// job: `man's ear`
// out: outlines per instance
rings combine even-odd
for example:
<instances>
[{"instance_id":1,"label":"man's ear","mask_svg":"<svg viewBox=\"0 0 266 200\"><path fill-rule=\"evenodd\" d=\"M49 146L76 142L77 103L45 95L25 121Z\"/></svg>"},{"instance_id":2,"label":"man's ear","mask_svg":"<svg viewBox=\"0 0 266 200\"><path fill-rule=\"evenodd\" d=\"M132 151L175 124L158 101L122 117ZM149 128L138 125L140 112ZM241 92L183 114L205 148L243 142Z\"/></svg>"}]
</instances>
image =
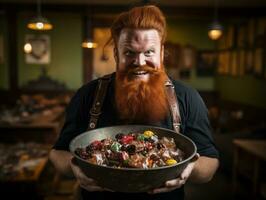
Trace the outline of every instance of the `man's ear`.
<instances>
[{"instance_id":1,"label":"man's ear","mask_svg":"<svg viewBox=\"0 0 266 200\"><path fill-rule=\"evenodd\" d=\"M164 59L164 45L161 45L161 63L163 63Z\"/></svg>"},{"instance_id":2,"label":"man's ear","mask_svg":"<svg viewBox=\"0 0 266 200\"><path fill-rule=\"evenodd\" d=\"M118 52L116 47L114 47L113 50L114 58L116 63L118 63Z\"/></svg>"}]
</instances>

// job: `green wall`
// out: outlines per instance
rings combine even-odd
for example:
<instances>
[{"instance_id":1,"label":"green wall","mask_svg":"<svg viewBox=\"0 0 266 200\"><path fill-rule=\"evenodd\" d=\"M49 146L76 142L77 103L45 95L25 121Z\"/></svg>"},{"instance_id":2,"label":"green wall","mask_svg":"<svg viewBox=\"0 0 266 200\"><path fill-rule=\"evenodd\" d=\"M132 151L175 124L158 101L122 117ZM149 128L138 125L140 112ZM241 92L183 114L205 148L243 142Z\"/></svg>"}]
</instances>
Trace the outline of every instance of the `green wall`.
<instances>
[{"instance_id":1,"label":"green wall","mask_svg":"<svg viewBox=\"0 0 266 200\"><path fill-rule=\"evenodd\" d=\"M219 91L222 98L228 100L245 104L259 107L266 108L266 80L261 80L251 76L236 77L228 76L217 76L216 81L216 87L218 91Z\"/></svg>"},{"instance_id":2,"label":"green wall","mask_svg":"<svg viewBox=\"0 0 266 200\"><path fill-rule=\"evenodd\" d=\"M81 46L82 36L82 32L81 15L77 14L69 13L51 13L44 15L51 21L55 29L42 33L50 35L51 45L51 52L50 63L46 66L48 70L48 75L53 79L55 79L62 83L65 83L69 89L76 89L80 87L82 83L82 50ZM39 34L35 32L37 31L32 31L26 28L26 24L31 17L25 13L19 13L18 18L18 67L19 87L25 85L28 81L38 79L41 72L41 68L40 65L32 64L27 64L25 61L25 55L23 51L23 47L25 42L25 34Z\"/></svg>"},{"instance_id":3,"label":"green wall","mask_svg":"<svg viewBox=\"0 0 266 200\"><path fill-rule=\"evenodd\" d=\"M2 39L3 45L3 62L0 61L0 89L5 90L6 90L9 88L9 84L8 67L8 61L7 57L8 51L8 46L6 42L7 42L7 23L6 18L2 15L0 15L0 35Z\"/></svg>"},{"instance_id":4,"label":"green wall","mask_svg":"<svg viewBox=\"0 0 266 200\"><path fill-rule=\"evenodd\" d=\"M210 22L206 20L190 19L167 19L168 26L167 29L167 33L168 35L167 40L171 42L180 44L182 45L191 44L199 50L213 50L215 46L214 42L209 39L207 35L208 26ZM182 80L197 89L203 91L211 91L215 90L214 81L214 77L198 77L195 69L192 69L190 78L187 80Z\"/></svg>"},{"instance_id":5,"label":"green wall","mask_svg":"<svg viewBox=\"0 0 266 200\"><path fill-rule=\"evenodd\" d=\"M82 39L82 29L81 16L80 14L66 13L45 13L45 16L54 24L54 29L43 33L50 35L51 43L51 60L50 64L46 65L50 77L66 84L69 89L76 89L80 87L82 83L82 50L80 46ZM179 19L180 20L172 19L167 19L168 25L168 39L169 41L185 45L186 44L192 44L199 49L212 49L215 45L207 38L207 30L208 22L206 21L193 20ZM19 87L25 85L28 81L37 79L41 73L41 69L40 65L32 64L26 64L25 59L25 55L23 51L23 47L25 40L25 34L39 34L35 31L27 30L26 25L31 16L27 13L18 13L18 20L18 79ZM214 90L214 82L212 77L204 78L197 77L195 70L192 70L190 79L185 82L200 90ZM1 77L0 88L7 88L8 84L7 63L3 66L1 66Z\"/></svg>"},{"instance_id":6,"label":"green wall","mask_svg":"<svg viewBox=\"0 0 266 200\"><path fill-rule=\"evenodd\" d=\"M217 75L215 78L215 88L219 93L222 99L248 105L266 109L266 80L264 79L257 78L250 74L242 76L237 76L239 77L228 75ZM250 19L240 18L231 19L224 22L225 34L226 34L227 29L230 25L235 24L239 24L247 22ZM266 69L266 66L263 67Z\"/></svg>"},{"instance_id":7,"label":"green wall","mask_svg":"<svg viewBox=\"0 0 266 200\"><path fill-rule=\"evenodd\" d=\"M214 42L209 39L207 34L208 26L210 22L206 20L186 19L175 19L169 18L171 19L167 19L167 36L168 34L167 40L172 42L182 44L180 45L192 44L198 49L207 49L209 50L214 49Z\"/></svg>"}]
</instances>

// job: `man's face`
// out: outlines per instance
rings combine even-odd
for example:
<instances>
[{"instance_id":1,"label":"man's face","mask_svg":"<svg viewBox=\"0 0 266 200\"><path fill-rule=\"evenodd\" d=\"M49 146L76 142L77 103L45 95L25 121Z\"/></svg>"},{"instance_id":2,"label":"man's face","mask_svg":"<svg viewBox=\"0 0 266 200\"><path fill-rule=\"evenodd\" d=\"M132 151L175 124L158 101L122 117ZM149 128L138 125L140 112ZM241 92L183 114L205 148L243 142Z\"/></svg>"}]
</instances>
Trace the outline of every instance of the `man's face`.
<instances>
[{"instance_id":1,"label":"man's face","mask_svg":"<svg viewBox=\"0 0 266 200\"><path fill-rule=\"evenodd\" d=\"M120 118L128 123L134 122L135 123L142 123L158 122L164 119L168 111L168 106L165 94L165 83L167 76L165 73L161 57L163 53L161 49L161 40L157 30L151 29L144 30L142 29L123 29L119 38L115 52L117 64L116 83L115 89L116 107L119 113Z\"/></svg>"},{"instance_id":2,"label":"man's face","mask_svg":"<svg viewBox=\"0 0 266 200\"><path fill-rule=\"evenodd\" d=\"M138 67L146 65L154 70L159 70L162 66L162 57L163 53L161 47L161 39L157 30L153 29L123 29L120 35L117 46L116 55L117 68L117 72L122 73L126 73L130 70L134 70L135 67L138 70L133 71L132 76L135 80L148 81L150 76L149 71Z\"/></svg>"}]
</instances>

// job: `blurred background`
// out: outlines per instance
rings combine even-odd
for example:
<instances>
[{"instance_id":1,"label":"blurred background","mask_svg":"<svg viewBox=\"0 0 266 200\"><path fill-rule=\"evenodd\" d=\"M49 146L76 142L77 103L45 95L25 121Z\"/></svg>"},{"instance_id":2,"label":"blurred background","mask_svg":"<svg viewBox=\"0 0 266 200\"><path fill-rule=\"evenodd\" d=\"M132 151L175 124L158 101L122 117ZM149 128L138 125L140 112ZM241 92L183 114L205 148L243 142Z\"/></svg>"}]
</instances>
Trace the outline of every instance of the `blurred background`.
<instances>
[{"instance_id":1,"label":"blurred background","mask_svg":"<svg viewBox=\"0 0 266 200\"><path fill-rule=\"evenodd\" d=\"M198 90L208 107L210 120L213 128L213 136L220 153L220 167L217 174L210 183L202 185L186 184L187 200L202 199L266 199L265 163L266 159L266 55L266 0L164 0L152 1L126 0L0 0L0 189L1 199L11 199L15 198L55 200L66 199L75 199L75 181L58 175L47 158L48 152L57 138L64 121L64 110L75 91L85 83L115 70L112 43L103 48L110 36L110 25L117 14L134 6L152 3L160 7L166 16L168 37L165 46L165 67L170 76L185 82Z\"/></svg>"}]
</instances>

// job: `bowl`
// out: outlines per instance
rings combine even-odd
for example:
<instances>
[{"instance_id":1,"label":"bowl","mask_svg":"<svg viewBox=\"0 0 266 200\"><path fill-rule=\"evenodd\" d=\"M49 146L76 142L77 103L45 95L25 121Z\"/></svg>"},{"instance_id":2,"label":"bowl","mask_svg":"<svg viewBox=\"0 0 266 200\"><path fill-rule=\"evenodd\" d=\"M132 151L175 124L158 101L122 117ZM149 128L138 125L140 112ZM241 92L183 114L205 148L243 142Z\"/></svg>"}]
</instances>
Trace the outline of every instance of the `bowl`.
<instances>
[{"instance_id":1,"label":"bowl","mask_svg":"<svg viewBox=\"0 0 266 200\"><path fill-rule=\"evenodd\" d=\"M75 158L76 163L87 176L96 180L99 185L105 188L108 188L114 191L119 192L133 193L146 192L150 190L164 185L166 181L178 177L191 160L196 155L196 146L192 140L185 136L168 129L153 126L131 125L118 126L106 127L92 130L82 133L73 139L70 144L70 150ZM185 155L183 161L173 165L155 168L144 169L140 168L117 168L93 164L81 158L74 153L76 148L84 148L95 140L101 140L107 138L115 138L116 133L123 133L127 134L131 132L143 132L146 130L152 130L159 138L164 137L170 137L174 138L177 147L183 151Z\"/></svg>"}]
</instances>

